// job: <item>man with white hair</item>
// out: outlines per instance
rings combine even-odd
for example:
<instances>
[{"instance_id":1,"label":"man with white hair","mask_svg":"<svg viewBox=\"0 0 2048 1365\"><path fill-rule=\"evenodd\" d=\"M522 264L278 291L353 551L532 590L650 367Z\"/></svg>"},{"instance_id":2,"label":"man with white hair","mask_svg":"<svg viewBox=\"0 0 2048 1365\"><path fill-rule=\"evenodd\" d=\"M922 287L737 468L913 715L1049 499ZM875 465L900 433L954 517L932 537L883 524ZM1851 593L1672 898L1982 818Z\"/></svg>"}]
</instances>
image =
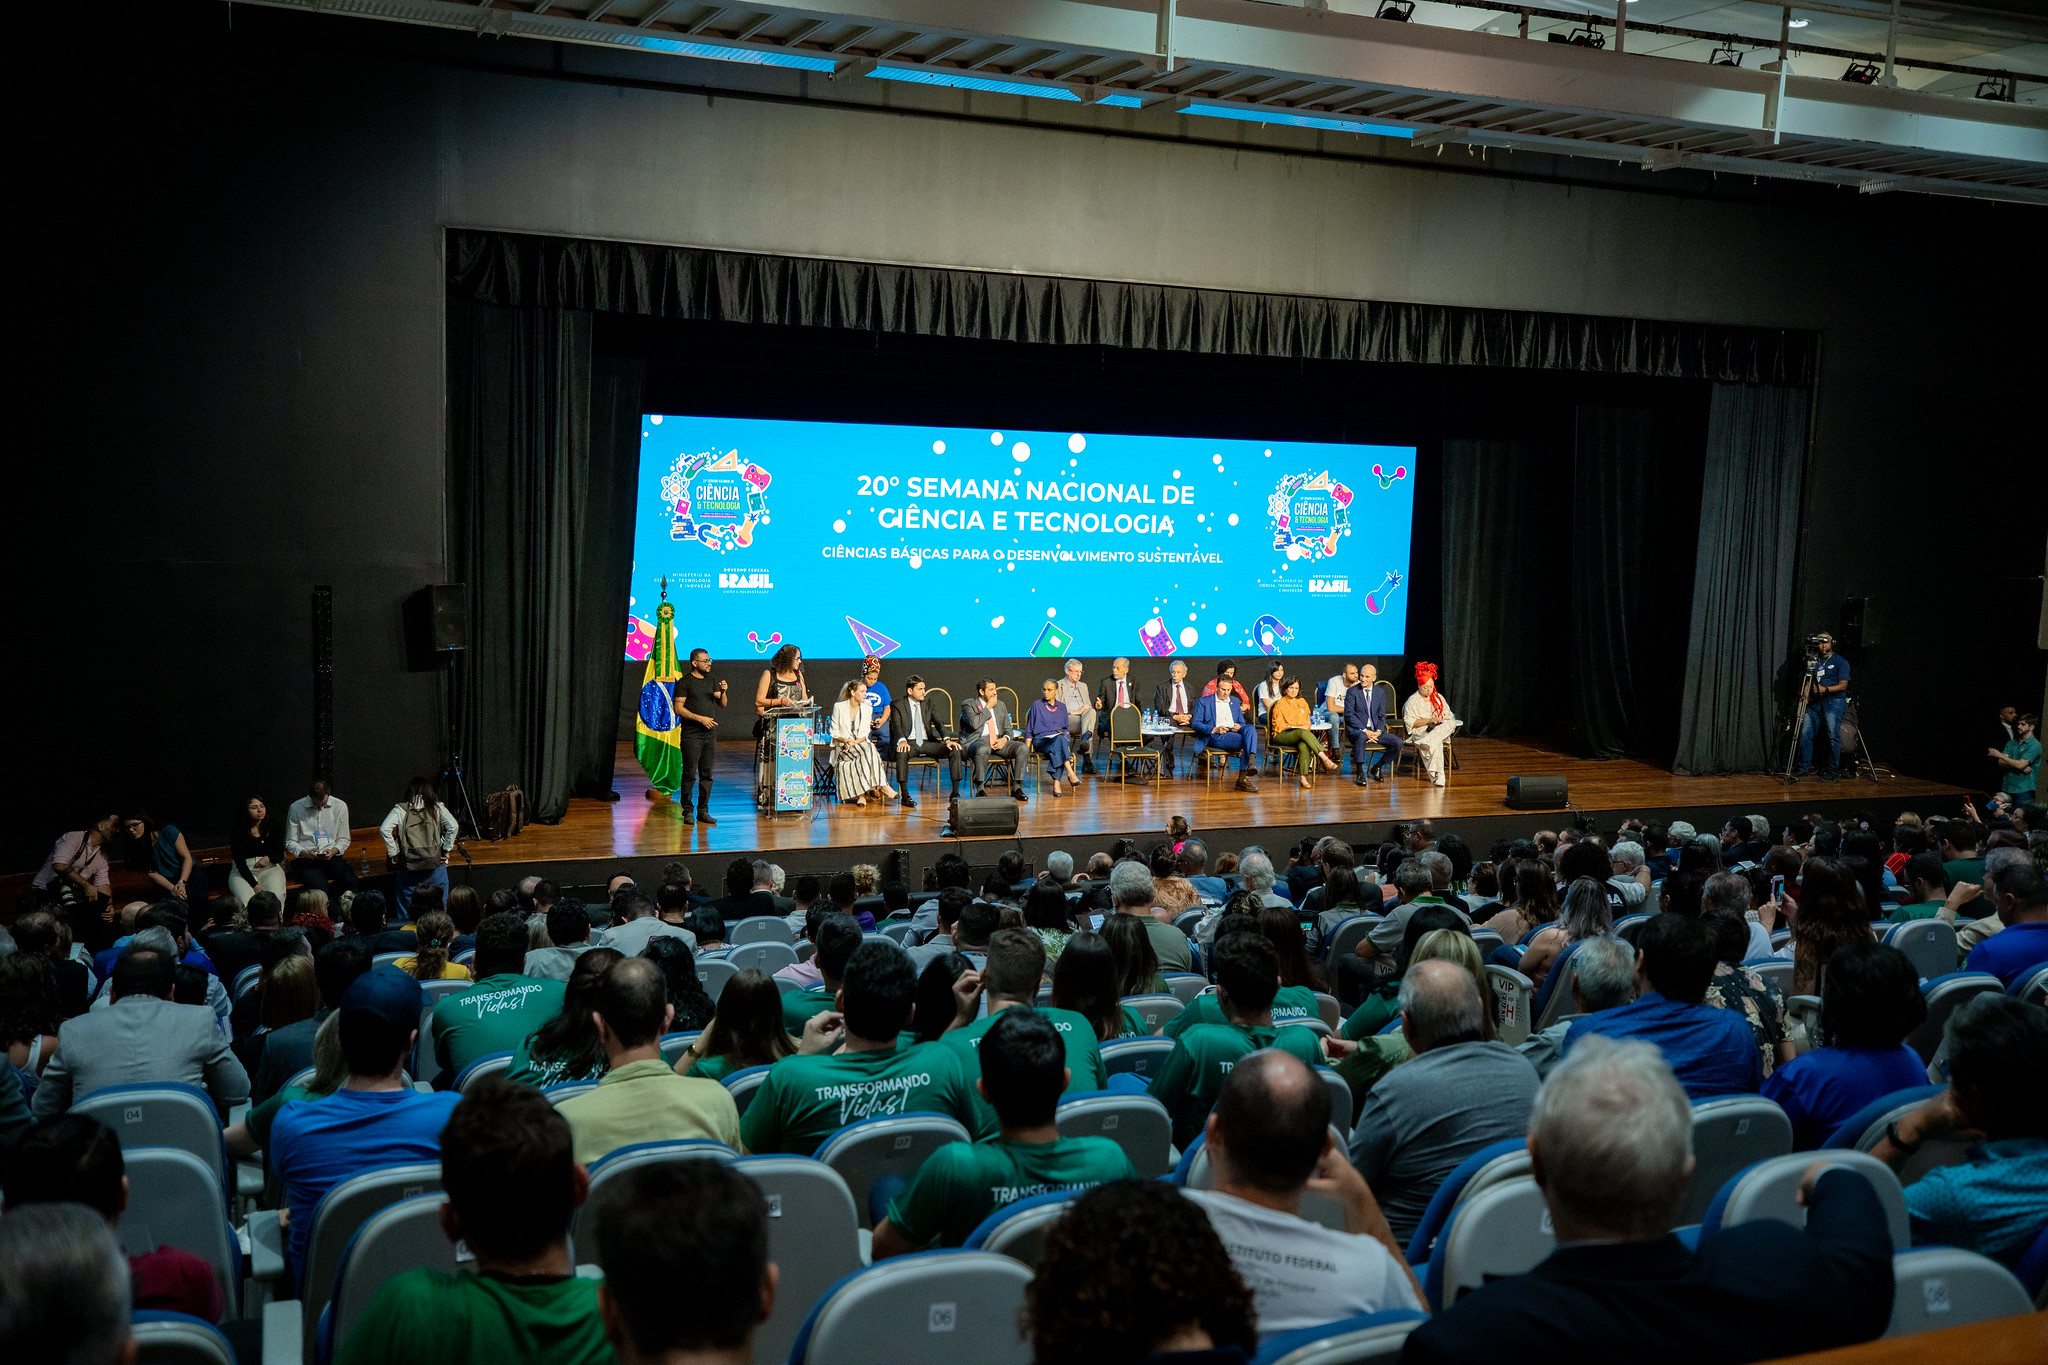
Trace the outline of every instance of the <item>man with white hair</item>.
<instances>
[{"instance_id":1,"label":"man with white hair","mask_svg":"<svg viewBox=\"0 0 2048 1365\"><path fill-rule=\"evenodd\" d=\"M1620 896L1623 904L1632 912L1641 908L1646 901L1651 877L1647 867L1642 845L1633 841L1625 841L1616 844L1609 854L1611 873L1607 884Z\"/></svg>"},{"instance_id":2,"label":"man with white hair","mask_svg":"<svg viewBox=\"0 0 2048 1365\"><path fill-rule=\"evenodd\" d=\"M1133 915L1143 920L1162 972L1189 972L1193 970L1193 957L1188 937L1169 921L1160 919L1155 903L1154 883L1149 868L1135 861L1123 861L1114 867L1108 882L1116 913Z\"/></svg>"},{"instance_id":3,"label":"man with white hair","mask_svg":"<svg viewBox=\"0 0 2048 1365\"><path fill-rule=\"evenodd\" d=\"M1615 937L1597 937L1583 941L1572 957L1573 976L1571 987L1575 1010L1574 1018L1553 1024L1530 1036L1517 1049L1534 1065L1540 1078L1547 1078L1561 1061L1564 1041L1576 1017L1627 1006L1636 996L1636 956L1627 943Z\"/></svg>"},{"instance_id":4,"label":"man with white hair","mask_svg":"<svg viewBox=\"0 0 2048 1365\"><path fill-rule=\"evenodd\" d=\"M1413 964L1400 985L1402 1032L1415 1057L1390 1071L1366 1096L1351 1135L1350 1154L1381 1206L1397 1241L1411 1237L1438 1186L1466 1157L1495 1142L1525 1135L1539 1083L1533 1065L1509 1046L1489 1037L1483 1005L1473 976L1455 962L1436 958Z\"/></svg>"},{"instance_id":5,"label":"man with white hair","mask_svg":"<svg viewBox=\"0 0 2048 1365\"><path fill-rule=\"evenodd\" d=\"M1653 1045L1593 1039L1574 1049L1541 1088L1528 1140L1533 1175L1543 1194L1557 1248L1528 1274L1493 1280L1418 1327L1404 1343L1406 1365L1497 1362L1507 1341L1518 1365L1581 1365L1594 1361L1722 1362L1771 1359L1874 1339L1889 1325L1894 1285L1886 1217L1868 1180L1854 1170L1810 1168L1799 1195L1807 1210L1804 1229L1766 1218L1723 1229L1690 1250L1670 1230L1692 1176L1691 1105Z\"/></svg>"},{"instance_id":6,"label":"man with white hair","mask_svg":"<svg viewBox=\"0 0 2048 1365\"><path fill-rule=\"evenodd\" d=\"M1073 883L1073 859L1071 854L1063 850L1055 850L1046 856L1046 873L1064 890Z\"/></svg>"},{"instance_id":7,"label":"man with white hair","mask_svg":"<svg viewBox=\"0 0 2048 1365\"><path fill-rule=\"evenodd\" d=\"M11 1361L61 1362L65 1365L132 1365L137 1353L130 1336L131 1282L127 1259L104 1217L80 1203L33 1204L0 1218L0 1355Z\"/></svg>"},{"instance_id":8,"label":"man with white hair","mask_svg":"<svg viewBox=\"0 0 2048 1365\"><path fill-rule=\"evenodd\" d=\"M1753 888L1747 877L1733 871L1722 871L1709 876L1702 890L1702 914L1719 909L1731 912L1738 917L1747 917ZM1773 951L1770 932L1758 921L1747 921L1750 939L1743 961L1752 961L1771 956Z\"/></svg>"},{"instance_id":9,"label":"man with white hair","mask_svg":"<svg viewBox=\"0 0 2048 1365\"><path fill-rule=\"evenodd\" d=\"M1260 894L1264 906L1291 909L1292 903L1274 892L1275 870L1270 857L1261 848L1251 847L1241 852L1239 870L1242 889Z\"/></svg>"}]
</instances>

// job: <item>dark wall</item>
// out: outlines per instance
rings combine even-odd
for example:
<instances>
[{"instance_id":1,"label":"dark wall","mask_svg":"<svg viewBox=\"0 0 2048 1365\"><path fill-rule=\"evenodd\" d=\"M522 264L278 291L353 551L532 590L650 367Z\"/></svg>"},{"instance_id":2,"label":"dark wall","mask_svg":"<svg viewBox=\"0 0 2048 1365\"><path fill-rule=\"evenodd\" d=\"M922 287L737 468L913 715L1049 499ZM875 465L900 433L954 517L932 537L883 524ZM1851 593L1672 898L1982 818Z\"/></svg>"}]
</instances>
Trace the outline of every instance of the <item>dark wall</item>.
<instances>
[{"instance_id":1,"label":"dark wall","mask_svg":"<svg viewBox=\"0 0 2048 1365\"><path fill-rule=\"evenodd\" d=\"M1829 625L1845 592L1872 592L1885 612L1886 643L1863 663L1869 729L1882 757L1919 774L1977 773L1956 722L2041 696L2042 655L2033 642L2043 542L2038 473L2040 336L2024 303L2043 221L2033 209L1718 181L1522 155L1505 171L1283 129L1194 129L1001 97L804 83L801 76L188 0L135 15L134 41L81 53L47 45L10 86L17 137L18 340L15 579L6 595L8 638L17 642L4 865L28 867L90 808L139 801L206 835L251 788L281 805L302 786L312 762L310 588L327 582L336 593L337 783L365 822L439 758L436 678L406 672L398 604L445 572L443 232L461 226L1305 293L1816 328L1826 332L1799 619Z\"/></svg>"}]
</instances>

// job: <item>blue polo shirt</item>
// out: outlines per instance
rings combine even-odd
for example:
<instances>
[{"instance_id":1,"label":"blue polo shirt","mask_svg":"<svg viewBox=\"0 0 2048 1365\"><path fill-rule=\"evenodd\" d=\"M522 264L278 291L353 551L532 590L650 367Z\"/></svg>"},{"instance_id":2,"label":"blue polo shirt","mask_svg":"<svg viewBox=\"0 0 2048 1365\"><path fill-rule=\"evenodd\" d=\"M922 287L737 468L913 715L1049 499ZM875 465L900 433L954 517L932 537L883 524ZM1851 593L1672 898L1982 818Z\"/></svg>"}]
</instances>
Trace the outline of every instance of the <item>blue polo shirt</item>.
<instances>
[{"instance_id":1,"label":"blue polo shirt","mask_svg":"<svg viewBox=\"0 0 2048 1365\"><path fill-rule=\"evenodd\" d=\"M1947 1245L1975 1251L2012 1267L2042 1229L2043 1209L2048 1207L2048 1137L2027 1137L1988 1143L1969 1148L1964 1164L1934 1168L1905 1189L1912 1242L1917 1245Z\"/></svg>"},{"instance_id":2,"label":"blue polo shirt","mask_svg":"<svg viewBox=\"0 0 2048 1365\"><path fill-rule=\"evenodd\" d=\"M2023 923L2006 927L1974 948L1967 959L1966 969L1973 972L1988 972L1997 976L2009 988L2032 969L2048 965L2048 921Z\"/></svg>"},{"instance_id":3,"label":"blue polo shirt","mask_svg":"<svg viewBox=\"0 0 2048 1365\"><path fill-rule=\"evenodd\" d=\"M1693 1101L1758 1091L1762 1068L1754 1034L1740 1011L1670 1001L1655 991L1646 991L1629 1005L1599 1012L1574 1022L1566 1034L1562 1055L1568 1055L1580 1039L1594 1034L1656 1043L1687 1095Z\"/></svg>"},{"instance_id":4,"label":"blue polo shirt","mask_svg":"<svg viewBox=\"0 0 2048 1365\"><path fill-rule=\"evenodd\" d=\"M1796 1150L1818 1149L1838 1126L1874 1100L1897 1091L1926 1084L1926 1068L1916 1052L1902 1044L1892 1049L1834 1045L1815 1049L1774 1070L1761 1089L1764 1097L1777 1101L1792 1121Z\"/></svg>"},{"instance_id":5,"label":"blue polo shirt","mask_svg":"<svg viewBox=\"0 0 2048 1365\"><path fill-rule=\"evenodd\" d=\"M893 745L891 708L892 698L887 686L878 679L875 683L867 686L867 694L874 719L880 722L880 728L871 733L878 746L885 744ZM885 763L890 761L890 755L884 752L883 756Z\"/></svg>"},{"instance_id":6,"label":"blue polo shirt","mask_svg":"<svg viewBox=\"0 0 2048 1365\"><path fill-rule=\"evenodd\" d=\"M304 1263L318 1203L336 1184L380 1166L440 1162L439 1136L461 1097L453 1091L426 1094L415 1090L368 1091L344 1089L316 1102L294 1101L286 1104L271 1123L269 1145L270 1161L283 1186L291 1216L287 1262L294 1283L303 1278Z\"/></svg>"},{"instance_id":7,"label":"blue polo shirt","mask_svg":"<svg viewBox=\"0 0 2048 1365\"><path fill-rule=\"evenodd\" d=\"M1847 662L1838 653L1832 653L1817 660L1812 670L1813 679L1816 687L1830 687L1850 681L1851 670ZM1847 695L1840 693L1830 694L1830 700Z\"/></svg>"}]
</instances>

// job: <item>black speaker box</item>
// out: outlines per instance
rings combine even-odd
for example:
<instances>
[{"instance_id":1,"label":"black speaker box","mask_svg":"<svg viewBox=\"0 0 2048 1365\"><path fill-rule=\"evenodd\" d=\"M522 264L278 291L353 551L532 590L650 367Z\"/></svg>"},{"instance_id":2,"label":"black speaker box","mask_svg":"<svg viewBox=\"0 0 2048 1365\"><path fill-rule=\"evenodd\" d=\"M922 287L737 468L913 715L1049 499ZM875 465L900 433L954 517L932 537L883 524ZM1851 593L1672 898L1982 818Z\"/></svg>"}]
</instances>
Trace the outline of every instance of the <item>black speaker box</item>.
<instances>
[{"instance_id":1,"label":"black speaker box","mask_svg":"<svg viewBox=\"0 0 2048 1365\"><path fill-rule=\"evenodd\" d=\"M423 587L406 598L403 613L409 669L416 671L438 667L452 653L466 649L469 635L466 584L442 584Z\"/></svg>"},{"instance_id":2,"label":"black speaker box","mask_svg":"<svg viewBox=\"0 0 2048 1365\"><path fill-rule=\"evenodd\" d=\"M1014 835L1018 828L1018 804L1012 797L959 798L954 801L949 816L950 832L955 835Z\"/></svg>"},{"instance_id":3,"label":"black speaker box","mask_svg":"<svg viewBox=\"0 0 2048 1365\"><path fill-rule=\"evenodd\" d=\"M1506 782L1506 804L1509 808L1521 810L1563 809L1568 803L1567 779L1560 775L1539 775L1535 776L1511 776Z\"/></svg>"}]
</instances>

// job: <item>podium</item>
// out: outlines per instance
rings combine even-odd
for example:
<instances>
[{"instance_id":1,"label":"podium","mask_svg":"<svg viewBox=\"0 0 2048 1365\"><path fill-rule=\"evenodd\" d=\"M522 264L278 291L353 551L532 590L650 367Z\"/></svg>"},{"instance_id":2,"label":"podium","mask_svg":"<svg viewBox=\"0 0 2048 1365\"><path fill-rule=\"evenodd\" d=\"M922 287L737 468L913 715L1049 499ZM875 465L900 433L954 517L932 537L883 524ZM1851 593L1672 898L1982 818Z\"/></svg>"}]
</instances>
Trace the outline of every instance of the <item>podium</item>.
<instances>
[{"instance_id":1,"label":"podium","mask_svg":"<svg viewBox=\"0 0 2048 1365\"><path fill-rule=\"evenodd\" d=\"M782 715L772 721L770 752L772 767L769 777L769 807L775 814L809 811L813 790L813 717L809 715Z\"/></svg>"}]
</instances>

